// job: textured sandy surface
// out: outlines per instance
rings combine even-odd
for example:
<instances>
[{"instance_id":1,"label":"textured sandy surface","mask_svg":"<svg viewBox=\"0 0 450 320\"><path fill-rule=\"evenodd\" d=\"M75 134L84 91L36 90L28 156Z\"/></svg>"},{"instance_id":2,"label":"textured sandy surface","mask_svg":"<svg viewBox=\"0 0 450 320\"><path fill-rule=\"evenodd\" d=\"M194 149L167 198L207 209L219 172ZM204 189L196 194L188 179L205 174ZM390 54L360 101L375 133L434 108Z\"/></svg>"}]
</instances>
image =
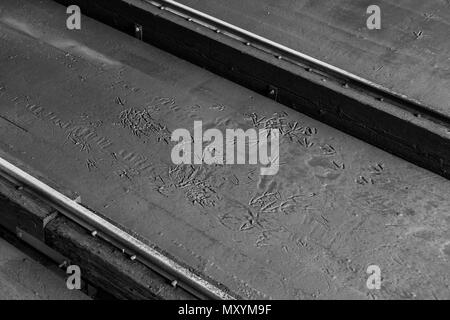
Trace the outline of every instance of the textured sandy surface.
<instances>
[{"instance_id":1,"label":"textured sandy surface","mask_svg":"<svg viewBox=\"0 0 450 320\"><path fill-rule=\"evenodd\" d=\"M449 181L422 169L194 66L85 18L82 31L72 32L65 30L65 9L52 3L3 0L0 7L0 147L82 196L82 202L142 236L198 271L215 279L245 298L293 298L297 299L332 298L450 298L450 216ZM174 166L170 159L171 144L166 142L172 130L179 128L193 129L193 120L203 120L205 128L248 128L275 125L283 130L280 160L282 164L278 175L264 178L258 175L259 166ZM380 291L366 289L366 267L372 264L380 265L384 282Z\"/></svg>"}]
</instances>

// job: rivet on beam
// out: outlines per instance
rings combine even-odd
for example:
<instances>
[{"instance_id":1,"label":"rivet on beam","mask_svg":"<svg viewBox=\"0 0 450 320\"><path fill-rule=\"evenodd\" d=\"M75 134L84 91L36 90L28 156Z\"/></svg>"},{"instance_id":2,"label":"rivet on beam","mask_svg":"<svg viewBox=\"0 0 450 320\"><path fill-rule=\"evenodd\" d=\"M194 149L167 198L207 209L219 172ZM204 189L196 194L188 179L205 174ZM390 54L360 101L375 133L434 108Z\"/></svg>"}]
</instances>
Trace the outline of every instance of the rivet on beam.
<instances>
[{"instance_id":1,"label":"rivet on beam","mask_svg":"<svg viewBox=\"0 0 450 320\"><path fill-rule=\"evenodd\" d=\"M136 24L135 25L135 37L140 40L143 40L143 29L142 25Z\"/></svg>"}]
</instances>

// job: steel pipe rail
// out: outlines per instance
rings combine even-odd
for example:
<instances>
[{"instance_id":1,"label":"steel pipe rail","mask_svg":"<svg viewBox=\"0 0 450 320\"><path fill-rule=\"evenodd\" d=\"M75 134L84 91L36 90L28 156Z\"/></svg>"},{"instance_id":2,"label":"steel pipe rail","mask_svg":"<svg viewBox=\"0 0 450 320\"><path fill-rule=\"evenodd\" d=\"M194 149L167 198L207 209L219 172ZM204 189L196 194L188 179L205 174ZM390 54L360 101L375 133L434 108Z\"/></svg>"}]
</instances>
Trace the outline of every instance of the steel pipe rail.
<instances>
[{"instance_id":1,"label":"steel pipe rail","mask_svg":"<svg viewBox=\"0 0 450 320\"><path fill-rule=\"evenodd\" d=\"M370 91L373 96L394 102L399 106L408 109L416 110L425 115L429 115L432 119L440 121L450 121L446 116L438 113L430 107L405 95L399 93L359 76L293 49L217 18L172 0L138 0L144 3L155 6L162 10L165 10L199 24L214 31L231 37L249 45L259 48L263 47L265 51L269 52L281 59L298 64L303 64L310 68L335 77L342 81L347 85L352 84L361 90Z\"/></svg>"},{"instance_id":2,"label":"steel pipe rail","mask_svg":"<svg viewBox=\"0 0 450 320\"><path fill-rule=\"evenodd\" d=\"M125 251L124 247L133 255L132 258L140 261L149 266L157 266L156 272L163 273L164 276L171 277L173 281L173 285L177 285L200 299L235 300L233 296L217 286L199 276L180 264L166 256L154 248L130 234L73 200L4 159L0 157L0 174L28 188L38 195L68 218L88 228L92 229L92 236L103 236L108 240Z\"/></svg>"}]
</instances>

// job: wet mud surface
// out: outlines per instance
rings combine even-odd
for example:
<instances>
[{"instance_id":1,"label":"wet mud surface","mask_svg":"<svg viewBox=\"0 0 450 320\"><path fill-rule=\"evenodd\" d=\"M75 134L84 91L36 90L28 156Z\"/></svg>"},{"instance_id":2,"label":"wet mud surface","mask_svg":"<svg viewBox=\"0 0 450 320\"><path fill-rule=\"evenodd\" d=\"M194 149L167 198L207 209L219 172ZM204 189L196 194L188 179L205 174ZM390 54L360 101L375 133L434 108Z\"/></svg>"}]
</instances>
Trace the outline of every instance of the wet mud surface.
<instances>
[{"instance_id":1,"label":"wet mud surface","mask_svg":"<svg viewBox=\"0 0 450 320\"><path fill-rule=\"evenodd\" d=\"M81 195L82 203L138 234L201 273L223 284L244 298L319 299L329 298L374 299L450 299L450 185L449 181L201 69L84 17L82 31L72 32L65 29L65 8L50 2L39 3L7 0L0 3L0 147L59 183ZM193 131L194 120L202 120L204 129L213 128L277 128L281 130L280 169L276 176L259 176L260 165L174 165L171 160L171 132L179 127ZM380 266L382 274L382 290L368 290L366 268L374 264Z\"/></svg>"},{"instance_id":2,"label":"wet mud surface","mask_svg":"<svg viewBox=\"0 0 450 320\"><path fill-rule=\"evenodd\" d=\"M387 88L416 100L449 117L450 113L450 59L450 44L448 35L450 31L450 2L442 0L423 1L417 0L383 0L376 3L368 1L340 0L329 1L321 0L249 0L245 1L233 0L226 1L216 0L180 0L179 2L238 26L372 81L382 85ZM368 5L377 4L381 10L381 30L369 30L365 24L369 16L366 12Z\"/></svg>"}]
</instances>

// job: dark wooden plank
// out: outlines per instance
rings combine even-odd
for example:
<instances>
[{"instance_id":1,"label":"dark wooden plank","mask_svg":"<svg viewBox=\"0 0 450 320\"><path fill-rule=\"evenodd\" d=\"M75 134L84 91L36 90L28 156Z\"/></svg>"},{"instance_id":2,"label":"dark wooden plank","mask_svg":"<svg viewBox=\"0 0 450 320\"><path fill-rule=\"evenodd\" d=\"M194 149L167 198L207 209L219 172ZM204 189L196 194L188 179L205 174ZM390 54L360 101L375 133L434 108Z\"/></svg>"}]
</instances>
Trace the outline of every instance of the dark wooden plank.
<instances>
[{"instance_id":1,"label":"dark wooden plank","mask_svg":"<svg viewBox=\"0 0 450 320\"><path fill-rule=\"evenodd\" d=\"M55 270L48 267L49 263L46 259L23 245L8 242L11 238L7 235L7 241L3 238L5 234L1 228L0 230L0 300L89 300L88 296L77 290L71 291L67 289L66 284L65 273L61 270Z\"/></svg>"},{"instance_id":2,"label":"dark wooden plank","mask_svg":"<svg viewBox=\"0 0 450 320\"><path fill-rule=\"evenodd\" d=\"M54 210L39 200L31 200L31 196L29 192L14 184L1 178L0 179L0 201L1 205L0 210L0 224L12 232L17 233L18 229L25 231L36 238L42 240L44 239L44 230L45 226L54 216Z\"/></svg>"},{"instance_id":3,"label":"dark wooden plank","mask_svg":"<svg viewBox=\"0 0 450 320\"><path fill-rule=\"evenodd\" d=\"M173 288L169 281L156 274L145 266L136 261L132 261L118 249L100 239L93 237L84 229L62 216L59 216L48 224L45 231L45 241L47 245L61 253L70 259L71 263L80 266L83 278L84 277L97 286L119 299L131 299L135 300L150 299L166 299L175 300L179 299L190 300L194 297L179 288Z\"/></svg>"},{"instance_id":4,"label":"dark wooden plank","mask_svg":"<svg viewBox=\"0 0 450 320\"><path fill-rule=\"evenodd\" d=\"M84 229L62 216L55 217L56 212L34 195L21 188L19 189L13 184L0 179L0 224L15 235L19 229L38 239L62 255L70 259L71 263L79 265L82 270L82 278L119 299L193 299L193 297L180 289L173 288L168 281L138 262L134 262L111 245L97 238L93 237ZM9 293L0 291L0 295ZM22 295L29 294L23 290ZM0 283L2 274L0 269ZM48 219L50 214L53 219ZM45 293L50 296L51 292Z\"/></svg>"}]
</instances>

